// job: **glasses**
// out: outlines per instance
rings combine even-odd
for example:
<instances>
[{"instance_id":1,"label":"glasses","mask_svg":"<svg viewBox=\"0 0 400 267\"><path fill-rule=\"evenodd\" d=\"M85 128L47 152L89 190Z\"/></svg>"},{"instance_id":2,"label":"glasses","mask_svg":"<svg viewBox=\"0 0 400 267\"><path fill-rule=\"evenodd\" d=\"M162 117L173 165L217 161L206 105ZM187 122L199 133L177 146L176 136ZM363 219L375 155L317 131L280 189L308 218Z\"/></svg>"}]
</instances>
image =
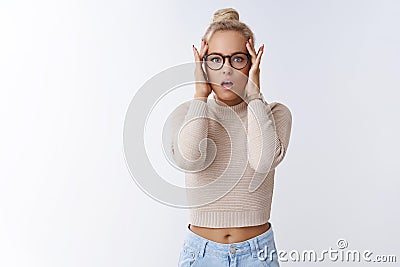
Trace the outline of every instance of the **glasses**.
<instances>
[{"instance_id":1,"label":"glasses","mask_svg":"<svg viewBox=\"0 0 400 267\"><path fill-rule=\"evenodd\" d=\"M243 69L248 63L250 59L250 54L241 52L236 52L229 56L223 56L222 54L218 53L213 53L205 55L203 58L207 67L213 70L218 70L222 68L225 63L225 58L228 58L229 60L230 65L234 68L238 70Z\"/></svg>"}]
</instances>

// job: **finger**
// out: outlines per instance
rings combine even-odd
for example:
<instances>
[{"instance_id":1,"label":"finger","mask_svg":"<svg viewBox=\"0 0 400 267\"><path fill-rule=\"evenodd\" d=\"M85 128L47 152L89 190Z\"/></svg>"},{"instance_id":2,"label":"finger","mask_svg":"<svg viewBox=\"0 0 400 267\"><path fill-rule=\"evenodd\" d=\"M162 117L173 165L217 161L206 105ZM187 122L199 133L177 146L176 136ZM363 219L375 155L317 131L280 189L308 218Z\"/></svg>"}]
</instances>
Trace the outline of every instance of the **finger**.
<instances>
[{"instance_id":1,"label":"finger","mask_svg":"<svg viewBox=\"0 0 400 267\"><path fill-rule=\"evenodd\" d=\"M253 39L251 38L249 38L249 43L251 47L251 48L254 52L255 53L256 52Z\"/></svg>"},{"instance_id":2,"label":"finger","mask_svg":"<svg viewBox=\"0 0 400 267\"><path fill-rule=\"evenodd\" d=\"M208 44L205 44L205 45L202 52L201 51L200 57L203 58L206 54L208 50Z\"/></svg>"},{"instance_id":3,"label":"finger","mask_svg":"<svg viewBox=\"0 0 400 267\"><path fill-rule=\"evenodd\" d=\"M263 56L264 48L264 43L259 49L258 53L257 54L256 64L259 64L261 60L262 54Z\"/></svg>"},{"instance_id":4,"label":"finger","mask_svg":"<svg viewBox=\"0 0 400 267\"><path fill-rule=\"evenodd\" d=\"M248 51L251 56L251 60L253 64L254 63L257 57L257 56L254 50L251 46L249 42L250 41L246 42L246 47Z\"/></svg>"},{"instance_id":5,"label":"finger","mask_svg":"<svg viewBox=\"0 0 400 267\"><path fill-rule=\"evenodd\" d=\"M204 39L202 39L201 42L201 46L200 51L202 51L204 47L205 41L204 43Z\"/></svg>"},{"instance_id":6,"label":"finger","mask_svg":"<svg viewBox=\"0 0 400 267\"><path fill-rule=\"evenodd\" d=\"M204 39L202 42L202 48L200 54L200 58L202 59L207 52L208 48L208 44Z\"/></svg>"},{"instance_id":7,"label":"finger","mask_svg":"<svg viewBox=\"0 0 400 267\"><path fill-rule=\"evenodd\" d=\"M249 44L252 57L252 62L256 64L259 64L261 60L261 57L263 53L264 48L264 44L260 47L257 53L255 53L255 50L253 40L252 38L249 38L248 42Z\"/></svg>"},{"instance_id":8,"label":"finger","mask_svg":"<svg viewBox=\"0 0 400 267\"><path fill-rule=\"evenodd\" d=\"M250 37L248 41L253 51L255 52L255 49L253 39Z\"/></svg>"},{"instance_id":9,"label":"finger","mask_svg":"<svg viewBox=\"0 0 400 267\"><path fill-rule=\"evenodd\" d=\"M193 50L194 56L196 62L199 61L200 61L199 56L199 54L196 47L194 45L192 46Z\"/></svg>"},{"instance_id":10,"label":"finger","mask_svg":"<svg viewBox=\"0 0 400 267\"><path fill-rule=\"evenodd\" d=\"M254 44L252 42L252 38L249 38L249 40L247 42L248 49L250 53L255 60L256 57L256 50L255 52Z\"/></svg>"}]
</instances>

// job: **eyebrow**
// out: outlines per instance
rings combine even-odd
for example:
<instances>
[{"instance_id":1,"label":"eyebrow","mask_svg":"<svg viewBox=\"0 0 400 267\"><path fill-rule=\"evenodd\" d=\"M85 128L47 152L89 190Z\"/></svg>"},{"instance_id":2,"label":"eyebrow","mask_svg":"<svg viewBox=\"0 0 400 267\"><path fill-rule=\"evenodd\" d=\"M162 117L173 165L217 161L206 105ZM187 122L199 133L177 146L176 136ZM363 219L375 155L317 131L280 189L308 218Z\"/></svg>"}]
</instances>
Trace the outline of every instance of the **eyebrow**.
<instances>
[{"instance_id":1,"label":"eyebrow","mask_svg":"<svg viewBox=\"0 0 400 267\"><path fill-rule=\"evenodd\" d=\"M209 52L206 54L214 54L214 53L223 55L224 56L228 56L224 54L219 52ZM228 55L231 55L235 53L240 53L238 52L243 53L247 54L249 52L245 51L247 52L241 51L238 51L234 52Z\"/></svg>"}]
</instances>

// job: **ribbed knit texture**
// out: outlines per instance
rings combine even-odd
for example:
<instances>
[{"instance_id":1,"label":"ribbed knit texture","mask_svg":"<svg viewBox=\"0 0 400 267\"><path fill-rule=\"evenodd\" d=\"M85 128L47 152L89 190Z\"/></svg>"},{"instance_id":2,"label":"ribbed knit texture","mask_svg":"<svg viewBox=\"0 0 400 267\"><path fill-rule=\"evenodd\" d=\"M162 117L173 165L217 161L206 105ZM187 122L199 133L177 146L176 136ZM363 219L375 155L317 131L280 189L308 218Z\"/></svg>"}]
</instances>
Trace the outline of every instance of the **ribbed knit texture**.
<instances>
[{"instance_id":1,"label":"ribbed knit texture","mask_svg":"<svg viewBox=\"0 0 400 267\"><path fill-rule=\"evenodd\" d=\"M172 138L170 147L172 156L177 166L185 171L185 181L186 187L195 187L197 190L187 189L188 203L206 203L190 209L189 223L194 225L213 228L242 227L264 224L269 221L274 184L275 168L284 159L289 143L292 121L291 111L284 105L277 102L268 103L259 99L251 100L248 105L244 101L232 107L216 100L214 96L205 100L194 99L183 104L172 113ZM203 190L200 186L209 186Z\"/></svg>"}]
</instances>

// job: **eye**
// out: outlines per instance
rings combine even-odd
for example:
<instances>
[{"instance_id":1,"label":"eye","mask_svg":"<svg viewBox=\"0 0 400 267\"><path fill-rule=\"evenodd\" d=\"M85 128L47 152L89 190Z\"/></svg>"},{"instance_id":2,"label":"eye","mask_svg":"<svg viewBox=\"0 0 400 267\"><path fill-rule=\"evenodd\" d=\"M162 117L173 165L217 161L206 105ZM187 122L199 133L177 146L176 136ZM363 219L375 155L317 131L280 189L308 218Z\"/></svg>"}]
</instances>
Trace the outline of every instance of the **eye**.
<instances>
[{"instance_id":1,"label":"eye","mask_svg":"<svg viewBox=\"0 0 400 267\"><path fill-rule=\"evenodd\" d=\"M219 63L221 59L218 57L212 57L209 59L211 62L218 63Z\"/></svg>"},{"instance_id":2,"label":"eye","mask_svg":"<svg viewBox=\"0 0 400 267\"><path fill-rule=\"evenodd\" d=\"M245 60L243 56L235 56L233 59L233 61L238 62L243 62Z\"/></svg>"}]
</instances>

